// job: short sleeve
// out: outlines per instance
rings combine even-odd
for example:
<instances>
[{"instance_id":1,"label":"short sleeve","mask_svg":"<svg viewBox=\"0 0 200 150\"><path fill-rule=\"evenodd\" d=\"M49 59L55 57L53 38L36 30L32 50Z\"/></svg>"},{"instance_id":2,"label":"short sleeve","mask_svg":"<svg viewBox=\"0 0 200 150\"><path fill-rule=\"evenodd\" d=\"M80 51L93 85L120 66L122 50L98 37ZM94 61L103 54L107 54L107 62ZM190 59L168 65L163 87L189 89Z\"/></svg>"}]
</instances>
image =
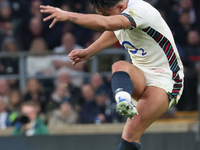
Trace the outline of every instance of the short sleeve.
<instances>
[{"instance_id":1,"label":"short sleeve","mask_svg":"<svg viewBox=\"0 0 200 150\"><path fill-rule=\"evenodd\" d=\"M123 15L128 18L131 23L133 29L138 27L141 28L145 28L149 26L150 26L153 21L155 16L153 12L151 12L151 10L147 8L139 6L140 5L133 5L129 7L120 14Z\"/></svg>"}]
</instances>

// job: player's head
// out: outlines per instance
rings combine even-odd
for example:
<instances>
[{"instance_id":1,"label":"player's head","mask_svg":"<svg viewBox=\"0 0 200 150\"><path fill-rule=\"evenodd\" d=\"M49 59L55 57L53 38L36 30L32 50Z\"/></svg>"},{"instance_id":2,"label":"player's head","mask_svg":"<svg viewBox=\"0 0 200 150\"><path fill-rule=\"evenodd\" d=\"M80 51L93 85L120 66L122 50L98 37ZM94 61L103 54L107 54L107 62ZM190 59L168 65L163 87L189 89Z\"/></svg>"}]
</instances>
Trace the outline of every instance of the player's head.
<instances>
[{"instance_id":1,"label":"player's head","mask_svg":"<svg viewBox=\"0 0 200 150\"><path fill-rule=\"evenodd\" d=\"M99 14L107 16L120 14L121 12L127 8L128 0L89 0L89 1L94 7L95 11Z\"/></svg>"}]
</instances>

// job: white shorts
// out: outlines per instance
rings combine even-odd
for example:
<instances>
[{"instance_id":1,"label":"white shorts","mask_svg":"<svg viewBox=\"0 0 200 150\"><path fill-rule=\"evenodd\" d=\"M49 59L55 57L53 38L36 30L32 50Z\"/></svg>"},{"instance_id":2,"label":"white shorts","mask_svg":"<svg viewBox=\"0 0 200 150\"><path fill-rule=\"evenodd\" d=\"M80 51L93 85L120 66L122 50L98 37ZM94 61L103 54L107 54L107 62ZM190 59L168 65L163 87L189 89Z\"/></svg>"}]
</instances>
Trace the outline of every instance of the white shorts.
<instances>
[{"instance_id":1,"label":"white shorts","mask_svg":"<svg viewBox=\"0 0 200 150\"><path fill-rule=\"evenodd\" d=\"M152 70L144 68L139 67L139 68L143 73L145 77L146 81L146 86L153 86L158 87L165 90L169 96L169 102L170 100L169 107L169 108L177 104L182 94L183 90L183 69L178 72L179 76L179 79L177 76L177 78L173 80L171 71L166 70L162 69L154 69Z\"/></svg>"}]
</instances>

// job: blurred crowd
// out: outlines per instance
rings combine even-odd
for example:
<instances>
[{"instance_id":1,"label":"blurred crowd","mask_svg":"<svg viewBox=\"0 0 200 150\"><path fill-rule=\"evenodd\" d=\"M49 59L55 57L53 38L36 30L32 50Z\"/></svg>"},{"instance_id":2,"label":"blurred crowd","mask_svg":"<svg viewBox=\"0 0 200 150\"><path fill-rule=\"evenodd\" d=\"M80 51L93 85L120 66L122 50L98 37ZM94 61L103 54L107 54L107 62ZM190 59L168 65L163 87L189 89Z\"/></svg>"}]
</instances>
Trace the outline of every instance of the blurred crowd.
<instances>
[{"instance_id":1,"label":"blurred crowd","mask_svg":"<svg viewBox=\"0 0 200 150\"><path fill-rule=\"evenodd\" d=\"M117 114L115 110L116 104L112 94L110 85L111 75L104 77L97 73L89 77L85 78L81 77L82 73L91 71L91 60L85 61L73 67L67 54L74 49L84 49L101 36L102 33L84 28L74 24L68 21L64 22L59 22L51 29L48 28L50 21L44 22L41 20L46 16L40 13L39 5L51 5L59 7L63 10L84 13L95 13L93 7L86 1L78 0L0 0L0 53L14 53L22 51L27 51L33 54L26 58L26 72L31 78L27 80L26 90L19 91L19 80L0 78L0 129L4 129L8 126L16 126L13 135L19 135L24 134L28 136L42 134L50 134L45 125L49 126L82 123L94 123L98 124L105 123L115 123L124 122L125 118ZM145 0L158 9L172 31L185 69L185 87L182 98L175 109L179 111L192 111L197 110L197 96L198 74L200 68L200 1L196 0ZM19 73L18 61L18 57L8 57L6 58L0 58L0 75L11 75ZM110 71L112 63L120 59L124 59L122 55L104 56L99 57L99 71ZM35 76L47 76L49 75L55 75L55 79L36 79ZM53 56L41 54L48 51L54 52ZM120 49L119 42L112 46ZM59 53L67 53L60 56Z\"/></svg>"}]
</instances>

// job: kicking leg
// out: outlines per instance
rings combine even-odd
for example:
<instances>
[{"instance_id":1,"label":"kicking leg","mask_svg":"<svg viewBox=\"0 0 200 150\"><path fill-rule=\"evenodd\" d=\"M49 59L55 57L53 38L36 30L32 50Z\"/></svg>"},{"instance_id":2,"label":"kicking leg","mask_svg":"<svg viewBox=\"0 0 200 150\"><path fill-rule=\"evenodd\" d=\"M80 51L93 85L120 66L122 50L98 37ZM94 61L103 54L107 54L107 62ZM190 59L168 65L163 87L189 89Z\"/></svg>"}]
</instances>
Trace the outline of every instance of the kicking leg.
<instances>
[{"instance_id":1,"label":"kicking leg","mask_svg":"<svg viewBox=\"0 0 200 150\"><path fill-rule=\"evenodd\" d=\"M128 62L124 61L119 61L115 63L114 63L112 67L112 72L113 74L117 74L119 72L123 72L128 73L130 79L130 83L125 83L125 87L122 88L126 88L128 85L131 86L130 84L135 84L134 85L134 90L130 94L135 100L139 100L140 97L144 91L146 87L146 81L144 76L141 70L132 64ZM120 81L120 78L121 78L122 82L122 85L117 85L120 87L112 87L113 89L114 95L115 93L115 89L121 87L119 86L124 86L124 78L125 77L119 77L119 78L115 80L115 79L111 81L115 83ZM131 82L132 80L132 83Z\"/></svg>"},{"instance_id":2,"label":"kicking leg","mask_svg":"<svg viewBox=\"0 0 200 150\"><path fill-rule=\"evenodd\" d=\"M144 131L158 118L168 109L169 101L168 95L167 94L164 90L157 87L150 86L148 87L147 87L145 91L142 95L136 107L138 111L139 115L134 116L134 119L127 119L122 136L123 140L130 145L131 142L133 145L130 150L139 150L139 147L134 146L137 145L138 145L140 141L140 138ZM126 145L121 142L117 150L128 150L130 149Z\"/></svg>"},{"instance_id":3,"label":"kicking leg","mask_svg":"<svg viewBox=\"0 0 200 150\"><path fill-rule=\"evenodd\" d=\"M138 113L136 109L131 102L131 94L134 99L138 100L143 92L144 92L146 86L146 82L143 74L142 71L133 65L127 62L123 61L118 61L120 62L116 62L112 67L113 74L112 79L112 88L114 95L115 93L115 97L117 104L117 109L116 107L117 112L121 115L125 115L127 117L132 119L134 115L138 114Z\"/></svg>"},{"instance_id":4,"label":"kicking leg","mask_svg":"<svg viewBox=\"0 0 200 150\"><path fill-rule=\"evenodd\" d=\"M115 95L116 101L119 102L119 101L118 97L123 97L124 94L126 98L128 97L129 102L131 97L132 96L136 101L137 99L138 103L136 107L138 111L139 115L134 116L134 119L127 119L127 122L124 129L121 142L118 147L117 150L139 150L140 148L140 138L144 131L159 117L168 109L169 101L169 99L167 93L162 89L155 87L147 87L146 89L146 83L145 78L141 70L133 65L127 62L123 61L119 61L114 64L112 68L113 73L112 84L112 88Z\"/></svg>"}]
</instances>

